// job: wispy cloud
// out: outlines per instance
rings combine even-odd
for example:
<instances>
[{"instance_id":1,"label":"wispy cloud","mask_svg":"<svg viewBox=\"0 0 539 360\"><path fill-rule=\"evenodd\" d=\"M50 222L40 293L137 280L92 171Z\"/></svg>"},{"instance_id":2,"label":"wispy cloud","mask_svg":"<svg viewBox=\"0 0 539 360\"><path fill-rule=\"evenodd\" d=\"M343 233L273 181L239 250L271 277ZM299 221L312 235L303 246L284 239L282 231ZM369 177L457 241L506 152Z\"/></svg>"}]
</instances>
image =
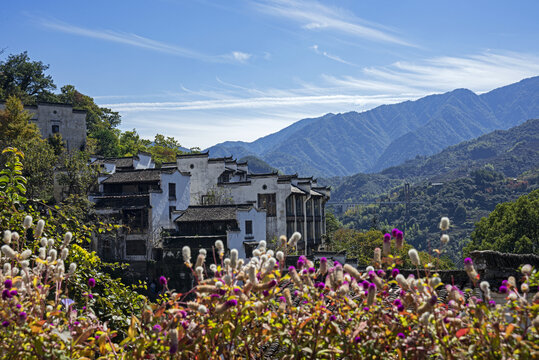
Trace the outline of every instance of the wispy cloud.
<instances>
[{"instance_id":1,"label":"wispy cloud","mask_svg":"<svg viewBox=\"0 0 539 360\"><path fill-rule=\"evenodd\" d=\"M221 63L233 62L240 63L245 63L251 58L251 54L238 51L233 51L229 54L213 55L204 54L198 51L144 37L137 34L104 29L93 29L85 28L63 22L53 20L39 19L38 24L49 29L65 33L112 42L119 43L152 51L169 54L176 56L198 60L206 62Z\"/></svg>"},{"instance_id":2,"label":"wispy cloud","mask_svg":"<svg viewBox=\"0 0 539 360\"><path fill-rule=\"evenodd\" d=\"M271 15L290 19L301 24L303 29L320 31L325 30L330 30L365 39L378 42L390 43L405 46L417 46L400 38L385 27L379 24L368 22L350 13L337 8L331 7L312 1L280 0L266 0L255 4L257 8L261 11Z\"/></svg>"},{"instance_id":3,"label":"wispy cloud","mask_svg":"<svg viewBox=\"0 0 539 360\"><path fill-rule=\"evenodd\" d=\"M320 55L322 55L332 60L345 64L353 66L355 66L356 65L343 59L338 56L334 55L333 55L325 51L321 51L319 48L319 46L315 44L316 45L311 46L311 50L312 48L314 52Z\"/></svg>"},{"instance_id":4,"label":"wispy cloud","mask_svg":"<svg viewBox=\"0 0 539 360\"><path fill-rule=\"evenodd\" d=\"M353 88L360 90L367 90L385 93L389 92L398 93L414 92L425 93L448 91L457 88L467 88L479 93L528 77L539 75L539 57L531 54L508 52L485 51L479 54L460 57L445 56L414 62L399 61L384 67L375 67L363 68L361 76L345 76L337 77L325 75L324 79L333 86Z\"/></svg>"}]
</instances>

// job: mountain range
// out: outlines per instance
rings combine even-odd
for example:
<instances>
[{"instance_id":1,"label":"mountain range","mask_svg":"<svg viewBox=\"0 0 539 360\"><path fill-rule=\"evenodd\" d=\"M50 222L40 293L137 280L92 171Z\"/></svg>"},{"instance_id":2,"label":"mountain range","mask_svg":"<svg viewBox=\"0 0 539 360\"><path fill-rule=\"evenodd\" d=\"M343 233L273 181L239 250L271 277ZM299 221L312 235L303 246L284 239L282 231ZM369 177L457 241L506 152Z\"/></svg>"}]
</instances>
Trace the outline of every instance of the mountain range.
<instances>
[{"instance_id":1,"label":"mountain range","mask_svg":"<svg viewBox=\"0 0 539 360\"><path fill-rule=\"evenodd\" d=\"M322 184L332 186L332 202L371 200L378 195L390 192L394 188L405 182L416 183L425 181L442 183L469 176L472 171L481 169L486 166L500 173L506 178L515 178L526 172L539 172L539 119L533 119L507 130L496 130L472 140L465 141L449 147L434 155L428 156L418 156L399 165L390 167L380 172L372 174L359 173L351 176L337 178L319 179Z\"/></svg>"},{"instance_id":2,"label":"mountain range","mask_svg":"<svg viewBox=\"0 0 539 360\"><path fill-rule=\"evenodd\" d=\"M218 144L207 149L212 157L233 156L237 158L255 156L285 173L296 173L307 176L324 177L353 175L360 172L367 173L377 172L418 156L432 155L447 147L479 136L494 130L508 129L529 119L539 117L539 76L531 78L478 95L468 89L458 89L447 93L427 96L414 101L407 101L397 104L383 105L361 113L351 112L325 115L321 117L303 119L279 131L252 142L230 141Z\"/></svg>"}]
</instances>

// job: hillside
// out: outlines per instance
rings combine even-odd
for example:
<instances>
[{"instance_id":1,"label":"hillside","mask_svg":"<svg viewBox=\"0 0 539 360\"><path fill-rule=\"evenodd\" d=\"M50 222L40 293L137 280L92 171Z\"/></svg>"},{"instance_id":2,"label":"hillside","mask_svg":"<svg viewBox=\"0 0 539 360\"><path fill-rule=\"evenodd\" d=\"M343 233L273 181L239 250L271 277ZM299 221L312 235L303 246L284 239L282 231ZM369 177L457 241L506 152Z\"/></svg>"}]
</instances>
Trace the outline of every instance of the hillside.
<instances>
[{"instance_id":1,"label":"hillside","mask_svg":"<svg viewBox=\"0 0 539 360\"><path fill-rule=\"evenodd\" d=\"M372 199L374 195L382 194L405 181L414 182L419 182L427 179L434 182L443 182L466 176L471 170L480 168L488 164L492 165L495 170L500 172L506 177L515 177L522 173L539 167L539 119L527 121L523 124L507 130L497 130L473 140L463 142L449 147L437 154L428 157L419 156L400 165L388 168L379 173L373 174L359 174L338 179L326 179L325 184L336 185L332 192L332 201L336 202Z\"/></svg>"},{"instance_id":2,"label":"hillside","mask_svg":"<svg viewBox=\"0 0 539 360\"><path fill-rule=\"evenodd\" d=\"M361 172L376 172L420 155L431 155L447 147L498 129L506 129L519 124L527 119L539 117L539 77L534 77L479 95L465 89L458 89L450 92L392 105L384 105L362 113L354 112L339 114L328 114L319 118L301 120L278 132L259 139L251 143L239 142L229 142L215 145L209 149L211 156L225 156L232 155L239 158L248 155L254 155L286 173L296 173L320 177L343 176Z\"/></svg>"},{"instance_id":3,"label":"hillside","mask_svg":"<svg viewBox=\"0 0 539 360\"><path fill-rule=\"evenodd\" d=\"M450 258L458 264L462 261L461 251L468 241L470 235L474 228L474 224L494 210L497 204L509 201L513 201L519 197L532 191L539 187L539 167L518 176L517 180L508 178L488 165L480 169L472 170L468 175L439 184L433 184L426 181L410 187L408 208L405 204L406 197L402 187L395 189L389 197L385 195L379 199L381 203L374 205L359 206L347 211L341 218L344 225L358 230L378 229L386 232L395 226L406 229L406 241L411 244L419 250L441 248L438 222L441 215L450 217L452 224L449 234L451 238L449 244L445 247ZM394 202L402 202L399 204L383 204L388 200Z\"/></svg>"},{"instance_id":4,"label":"hillside","mask_svg":"<svg viewBox=\"0 0 539 360\"><path fill-rule=\"evenodd\" d=\"M262 160L256 157L251 155L252 156L246 156L238 160L240 161L237 162L247 162L248 164L249 173L254 174L262 174L267 173L278 172L278 169L275 168L271 166Z\"/></svg>"}]
</instances>

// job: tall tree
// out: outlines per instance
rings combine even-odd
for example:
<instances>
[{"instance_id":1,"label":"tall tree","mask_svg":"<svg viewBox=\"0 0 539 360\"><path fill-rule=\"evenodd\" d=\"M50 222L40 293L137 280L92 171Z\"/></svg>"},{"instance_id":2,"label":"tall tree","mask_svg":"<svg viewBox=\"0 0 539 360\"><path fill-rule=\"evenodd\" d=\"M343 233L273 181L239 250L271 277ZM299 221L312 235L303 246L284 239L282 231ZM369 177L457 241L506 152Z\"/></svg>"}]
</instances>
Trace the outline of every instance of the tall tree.
<instances>
[{"instance_id":1,"label":"tall tree","mask_svg":"<svg viewBox=\"0 0 539 360\"><path fill-rule=\"evenodd\" d=\"M49 66L40 61L31 61L26 51L22 53L14 55L9 55L6 60L0 62L0 99L4 100L11 96L19 97L25 104L34 103L37 101L50 101L54 99L54 95L52 92L56 87L50 75L44 75Z\"/></svg>"}]
</instances>

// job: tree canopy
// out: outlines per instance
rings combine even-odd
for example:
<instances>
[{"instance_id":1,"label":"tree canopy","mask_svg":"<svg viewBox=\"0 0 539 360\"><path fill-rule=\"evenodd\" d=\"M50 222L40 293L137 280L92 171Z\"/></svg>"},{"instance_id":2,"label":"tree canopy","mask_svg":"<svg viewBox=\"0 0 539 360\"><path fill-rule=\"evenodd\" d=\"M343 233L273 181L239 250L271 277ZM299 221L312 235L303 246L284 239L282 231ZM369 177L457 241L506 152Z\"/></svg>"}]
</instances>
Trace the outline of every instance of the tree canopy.
<instances>
[{"instance_id":1,"label":"tree canopy","mask_svg":"<svg viewBox=\"0 0 539 360\"><path fill-rule=\"evenodd\" d=\"M509 253L534 253L539 255L539 188L526 195L521 196L515 201L498 204L493 212L487 217L483 217L476 225L474 230L471 235L471 243L464 249L465 253L469 253L473 250L494 250Z\"/></svg>"}]
</instances>

